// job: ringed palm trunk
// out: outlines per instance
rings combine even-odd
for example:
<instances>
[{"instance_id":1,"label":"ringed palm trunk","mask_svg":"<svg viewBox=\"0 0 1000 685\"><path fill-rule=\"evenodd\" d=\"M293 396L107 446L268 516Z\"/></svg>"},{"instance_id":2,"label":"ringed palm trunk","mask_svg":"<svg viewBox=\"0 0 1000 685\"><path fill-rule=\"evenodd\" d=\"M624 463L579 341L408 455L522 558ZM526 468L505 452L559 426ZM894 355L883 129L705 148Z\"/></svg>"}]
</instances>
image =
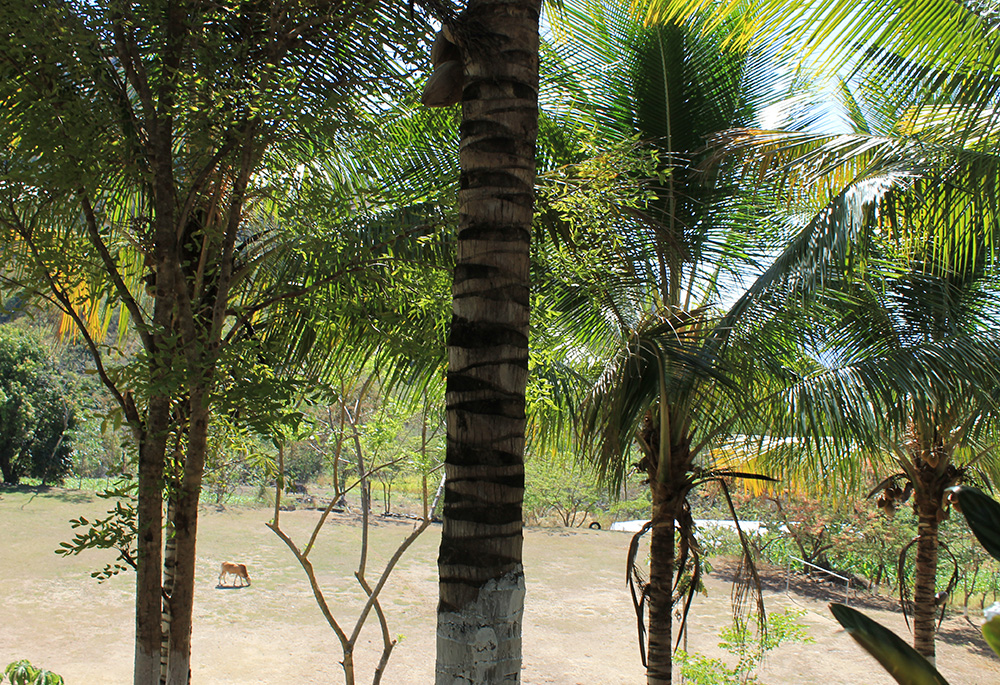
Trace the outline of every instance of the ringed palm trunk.
<instances>
[{"instance_id":1,"label":"ringed palm trunk","mask_svg":"<svg viewBox=\"0 0 1000 685\"><path fill-rule=\"evenodd\" d=\"M918 521L918 535L915 554L913 607L914 621L914 649L933 663L935 659L935 635L938 609L935 602L938 559L940 511L945 489L949 484L941 475L945 468L936 468L924 460L918 460L918 482L913 485Z\"/></svg>"},{"instance_id":2,"label":"ringed palm trunk","mask_svg":"<svg viewBox=\"0 0 1000 685\"><path fill-rule=\"evenodd\" d=\"M438 684L519 683L521 660L521 625L524 595L522 540L523 462L529 314L529 242L533 212L534 146L537 129L538 36L540 0L472 1L455 30L465 61L461 158L460 215L447 381L447 448L442 540L440 545L436 680Z\"/></svg>"},{"instance_id":3,"label":"ringed palm trunk","mask_svg":"<svg viewBox=\"0 0 1000 685\"><path fill-rule=\"evenodd\" d=\"M673 504L677 499L669 495L668 487L653 480L651 484L652 492L652 516L653 526L651 531L650 556L647 667L647 685L669 685L672 681L672 593L675 559L675 513Z\"/></svg>"}]
</instances>

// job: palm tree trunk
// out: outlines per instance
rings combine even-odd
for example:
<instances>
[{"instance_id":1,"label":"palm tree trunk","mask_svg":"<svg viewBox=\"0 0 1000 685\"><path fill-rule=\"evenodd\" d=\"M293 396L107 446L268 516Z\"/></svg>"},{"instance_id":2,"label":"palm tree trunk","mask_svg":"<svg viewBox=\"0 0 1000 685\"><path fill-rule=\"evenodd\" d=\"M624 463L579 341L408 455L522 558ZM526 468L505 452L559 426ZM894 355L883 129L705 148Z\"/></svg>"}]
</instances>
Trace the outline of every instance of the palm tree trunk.
<instances>
[{"instance_id":1,"label":"palm tree trunk","mask_svg":"<svg viewBox=\"0 0 1000 685\"><path fill-rule=\"evenodd\" d=\"M940 496L935 496L938 489L936 481L919 484L915 489L918 520L918 536L916 547L914 578L914 649L933 663L935 658L936 607L935 600L936 589L935 585L938 559L938 539ZM920 471L921 477L927 472L933 479L933 469L927 468Z\"/></svg>"},{"instance_id":2,"label":"palm tree trunk","mask_svg":"<svg viewBox=\"0 0 1000 685\"><path fill-rule=\"evenodd\" d=\"M529 243L533 213L534 147L537 130L538 28L540 0L472 1L453 31L466 60L461 149L460 213L447 384L447 436L443 534L439 554L440 598L438 614L436 683L519 683L521 662L521 622L524 594L522 543L523 462L529 314Z\"/></svg>"},{"instance_id":3,"label":"palm tree trunk","mask_svg":"<svg viewBox=\"0 0 1000 685\"><path fill-rule=\"evenodd\" d=\"M672 678L672 591L674 571L675 537L675 512L670 509L670 502L675 499L668 496L666 486L655 481L651 483L653 499L651 540L650 545L649 608L647 663L647 685L670 685Z\"/></svg>"}]
</instances>

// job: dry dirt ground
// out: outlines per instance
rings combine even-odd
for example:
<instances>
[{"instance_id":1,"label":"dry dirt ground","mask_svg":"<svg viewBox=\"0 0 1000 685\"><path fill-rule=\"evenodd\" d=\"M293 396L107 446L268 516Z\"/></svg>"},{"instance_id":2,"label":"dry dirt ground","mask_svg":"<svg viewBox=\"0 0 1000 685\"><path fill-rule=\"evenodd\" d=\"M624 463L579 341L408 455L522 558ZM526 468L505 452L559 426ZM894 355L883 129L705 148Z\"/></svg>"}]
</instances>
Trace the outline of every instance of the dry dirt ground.
<instances>
[{"instance_id":1,"label":"dry dirt ground","mask_svg":"<svg viewBox=\"0 0 1000 685\"><path fill-rule=\"evenodd\" d=\"M68 685L125 684L131 681L132 641L132 577L124 575L98 585L88 574L110 559L98 552L65 559L52 554L60 541L71 538L68 518L100 515L108 504L85 493L55 489L42 493L0 490L0 666L22 657L64 676ZM271 515L266 509L203 509L199 538L192 681L198 684L343 683L340 645L318 609L303 573L283 543L264 525ZM528 590L524 621L524 684L597 685L635 684L644 680L636 646L635 618L624 582L624 558L630 535L611 531L531 529L525 531L525 569ZM768 611L791 607L807 610L801 621L816 644L784 646L773 652L759 674L769 684L889 684L894 682L838 628L825 606L838 595L804 582L795 583L787 596L783 571L776 569L764 573ZM435 558L440 528L432 527L412 546L385 588L383 603L392 633L398 640L383 681L388 685L424 685L433 682L436 581ZM362 595L352 578L357 566L360 531L354 518L342 514L325 525L312 556L323 590L335 614L350 632ZM1000 663L965 619L958 615L944 621L937 664L952 684L1000 682ZM688 649L712 656L726 656L717 646L719 630L730 622L731 611L727 564L707 578L708 596L697 596L691 613ZM410 523L381 521L373 528L369 578L374 584L387 557L412 528ZM357 652L359 683L369 682L381 646L375 623L363 630ZM244 589L217 588L218 564L226 559L246 563L254 584ZM903 635L907 631L902 619L887 600L876 598L863 601L864 611ZM283 513L283 526L302 545L320 515L314 510Z\"/></svg>"}]
</instances>

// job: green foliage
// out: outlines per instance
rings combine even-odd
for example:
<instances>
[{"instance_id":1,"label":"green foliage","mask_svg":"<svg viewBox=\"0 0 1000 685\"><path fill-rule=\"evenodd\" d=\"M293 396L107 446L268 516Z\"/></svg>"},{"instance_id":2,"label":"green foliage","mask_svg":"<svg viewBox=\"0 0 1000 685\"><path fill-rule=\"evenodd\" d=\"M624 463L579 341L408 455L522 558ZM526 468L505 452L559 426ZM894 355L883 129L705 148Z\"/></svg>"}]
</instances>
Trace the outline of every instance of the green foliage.
<instances>
[{"instance_id":1,"label":"green foliage","mask_svg":"<svg viewBox=\"0 0 1000 685\"><path fill-rule=\"evenodd\" d=\"M360 430L360 440L366 455L368 471L372 474L372 478L380 483L383 493L383 505L386 513L391 512L391 494L393 483L406 469L412 462L412 455L418 450L407 428L408 417L405 407L391 398L383 397L377 410L369 414Z\"/></svg>"},{"instance_id":2,"label":"green foliage","mask_svg":"<svg viewBox=\"0 0 1000 685\"><path fill-rule=\"evenodd\" d=\"M12 685L63 685L64 679L60 676L50 671L32 666L28 660L20 660L8 664L4 671L4 675Z\"/></svg>"},{"instance_id":3,"label":"green foliage","mask_svg":"<svg viewBox=\"0 0 1000 685\"><path fill-rule=\"evenodd\" d=\"M649 487L641 483L641 476L637 474L632 477L632 482L626 482L625 491L622 497L611 502L608 512L613 520L634 520L648 518L652 504L652 497Z\"/></svg>"},{"instance_id":4,"label":"green foliage","mask_svg":"<svg viewBox=\"0 0 1000 685\"><path fill-rule=\"evenodd\" d=\"M987 552L996 559L1000 560L1000 504L989 497L976 488L967 486L959 486L950 489L950 495L960 509L977 539Z\"/></svg>"},{"instance_id":5,"label":"green foliage","mask_svg":"<svg viewBox=\"0 0 1000 685\"><path fill-rule=\"evenodd\" d=\"M210 427L204 482L205 491L210 494L215 504L220 504L230 499L238 487L245 485L259 485L272 480L277 475L273 452L267 449L264 443L244 426L224 416L216 416ZM297 477L299 465L296 461L293 468ZM286 472L288 469L288 453L286 453Z\"/></svg>"},{"instance_id":6,"label":"green foliage","mask_svg":"<svg viewBox=\"0 0 1000 685\"><path fill-rule=\"evenodd\" d=\"M606 139L581 141L577 155L584 157L579 163L562 165L538 176L537 183L538 202L547 211L538 218L543 225L560 233L562 238L572 244L573 250L560 249L560 243L546 246L547 256L557 262L560 268L583 278L593 275L599 264L610 264L629 238L614 230L624 207L642 207L655 198L655 181L663 181L668 173L658 151L636 137L610 145Z\"/></svg>"},{"instance_id":7,"label":"green foliage","mask_svg":"<svg viewBox=\"0 0 1000 685\"><path fill-rule=\"evenodd\" d=\"M675 654L675 658L679 667L683 682L695 685L740 685L743 681L740 671L736 668L729 667L723 660L710 658L700 653L688 653L683 650L678 650Z\"/></svg>"},{"instance_id":8,"label":"green foliage","mask_svg":"<svg viewBox=\"0 0 1000 685\"><path fill-rule=\"evenodd\" d=\"M783 613L767 615L765 630L761 628L755 616L752 620L753 628L751 630L751 621L735 616L733 624L720 632L721 641L720 646L738 657L737 671L744 675L742 682L756 682L756 678L749 675L763 660L767 653L784 644L801 643L810 644L816 642L796 620L805 615L805 610L786 609Z\"/></svg>"},{"instance_id":9,"label":"green foliage","mask_svg":"<svg viewBox=\"0 0 1000 685\"><path fill-rule=\"evenodd\" d=\"M44 483L61 480L69 470L71 464L72 432L76 424L75 412L67 399L65 390L48 353L38 338L16 326L8 324L0 327L0 469L6 482L14 485L25 475L40 479Z\"/></svg>"},{"instance_id":10,"label":"green foliage","mask_svg":"<svg viewBox=\"0 0 1000 685\"><path fill-rule=\"evenodd\" d=\"M323 471L325 460L325 455L311 444L304 442L295 442L287 445L284 457L284 479L286 487L296 484L303 484L314 481Z\"/></svg>"},{"instance_id":11,"label":"green foliage","mask_svg":"<svg viewBox=\"0 0 1000 685\"><path fill-rule=\"evenodd\" d=\"M527 520L537 524L554 515L558 522L565 527L581 526L588 522L592 512L606 504L608 498L607 489L598 484L594 472L572 454L554 449L539 453L530 454L525 463L525 478L524 511Z\"/></svg>"},{"instance_id":12,"label":"green foliage","mask_svg":"<svg viewBox=\"0 0 1000 685\"><path fill-rule=\"evenodd\" d=\"M977 539L991 556L1000 561L1000 504L976 488L967 486L949 488L949 498L963 514ZM982 628L983 636L993 651L1000 655L1000 605L994 603L985 613L986 620Z\"/></svg>"},{"instance_id":13,"label":"green foliage","mask_svg":"<svg viewBox=\"0 0 1000 685\"><path fill-rule=\"evenodd\" d=\"M123 571L136 568L136 498L137 482L125 475L104 491L96 493L99 498L113 500L115 505L107 511L108 516L92 521L82 517L70 521L74 529L85 528L84 532L76 534L71 542L61 542L55 553L63 556L76 555L88 549L115 549L118 553L117 559L100 570L93 572L91 576L102 582Z\"/></svg>"},{"instance_id":14,"label":"green foliage","mask_svg":"<svg viewBox=\"0 0 1000 685\"><path fill-rule=\"evenodd\" d=\"M956 604L961 603L967 610L972 598L979 598L984 607L991 592L995 600L1000 583L1000 563L986 552L969 529L964 519L959 516L952 516L940 523L939 536L947 545L947 551L939 557L944 563L939 563L938 574L939 586L946 587L953 570L952 557L960 569L956 591L952 594L951 601Z\"/></svg>"},{"instance_id":15,"label":"green foliage","mask_svg":"<svg viewBox=\"0 0 1000 685\"><path fill-rule=\"evenodd\" d=\"M774 564L785 565L790 554L842 574L862 577L875 586L898 587L897 566L899 550L916 535L916 519L911 507L900 507L892 518L886 518L869 500L854 501L850 499L786 494L773 497L763 497L744 491L736 491L733 496L742 520L760 520L767 530L750 536L750 542L760 557ZM733 530L720 528L699 530L699 539L707 556L738 555L740 551L738 538ZM693 517L730 519L729 511L724 511L710 492L693 501ZM961 550L963 535L944 525L941 534L952 549Z\"/></svg>"},{"instance_id":16,"label":"green foliage","mask_svg":"<svg viewBox=\"0 0 1000 685\"><path fill-rule=\"evenodd\" d=\"M804 610L786 610L779 614L769 614L766 618L766 630L762 631L754 618L754 629L750 629L752 622L735 617L732 625L720 631L720 646L738 659L735 667L728 666L723 660L710 658L698 653L689 654L680 649L676 654L683 680L698 685L740 685L760 683L754 671L768 653L784 644L804 643L811 644L815 642L797 620L805 614Z\"/></svg>"},{"instance_id":17,"label":"green foliage","mask_svg":"<svg viewBox=\"0 0 1000 685\"><path fill-rule=\"evenodd\" d=\"M843 605L831 604L830 608L837 620L860 645L880 662L885 669L902 685L947 685L947 681L938 673L934 666L892 632L860 613ZM994 558L1000 559L1000 504L977 489L969 486L956 486L948 489L950 501L964 514L969 525L978 540ZM996 653L1000 655L1000 612L996 604L985 612L986 620L981 631L988 644Z\"/></svg>"}]
</instances>

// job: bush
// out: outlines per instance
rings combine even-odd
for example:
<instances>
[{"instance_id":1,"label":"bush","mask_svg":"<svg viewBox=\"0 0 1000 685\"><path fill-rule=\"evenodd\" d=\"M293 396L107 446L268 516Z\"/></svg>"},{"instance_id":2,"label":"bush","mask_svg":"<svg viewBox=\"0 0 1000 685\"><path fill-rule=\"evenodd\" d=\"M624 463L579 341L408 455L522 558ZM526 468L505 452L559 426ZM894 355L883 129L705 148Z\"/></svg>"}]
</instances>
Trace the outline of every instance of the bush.
<instances>
[{"instance_id":1,"label":"bush","mask_svg":"<svg viewBox=\"0 0 1000 685\"><path fill-rule=\"evenodd\" d=\"M76 421L73 409L67 400L55 367L38 338L12 325L0 326L0 443L0 471L8 484L17 484L24 475L40 479L43 485L49 482L60 482L71 467L72 434Z\"/></svg>"},{"instance_id":2,"label":"bush","mask_svg":"<svg viewBox=\"0 0 1000 685\"><path fill-rule=\"evenodd\" d=\"M786 610L779 614L770 614L764 617L766 627L763 631L756 621L741 621L734 619L734 623L720 632L720 647L737 657L737 665L731 668L723 660L710 658L698 653L689 654L680 649L676 652L682 680L697 685L752 685L760 682L754 672L769 652L784 644L803 643L815 643L798 620L805 614L805 610Z\"/></svg>"}]
</instances>

